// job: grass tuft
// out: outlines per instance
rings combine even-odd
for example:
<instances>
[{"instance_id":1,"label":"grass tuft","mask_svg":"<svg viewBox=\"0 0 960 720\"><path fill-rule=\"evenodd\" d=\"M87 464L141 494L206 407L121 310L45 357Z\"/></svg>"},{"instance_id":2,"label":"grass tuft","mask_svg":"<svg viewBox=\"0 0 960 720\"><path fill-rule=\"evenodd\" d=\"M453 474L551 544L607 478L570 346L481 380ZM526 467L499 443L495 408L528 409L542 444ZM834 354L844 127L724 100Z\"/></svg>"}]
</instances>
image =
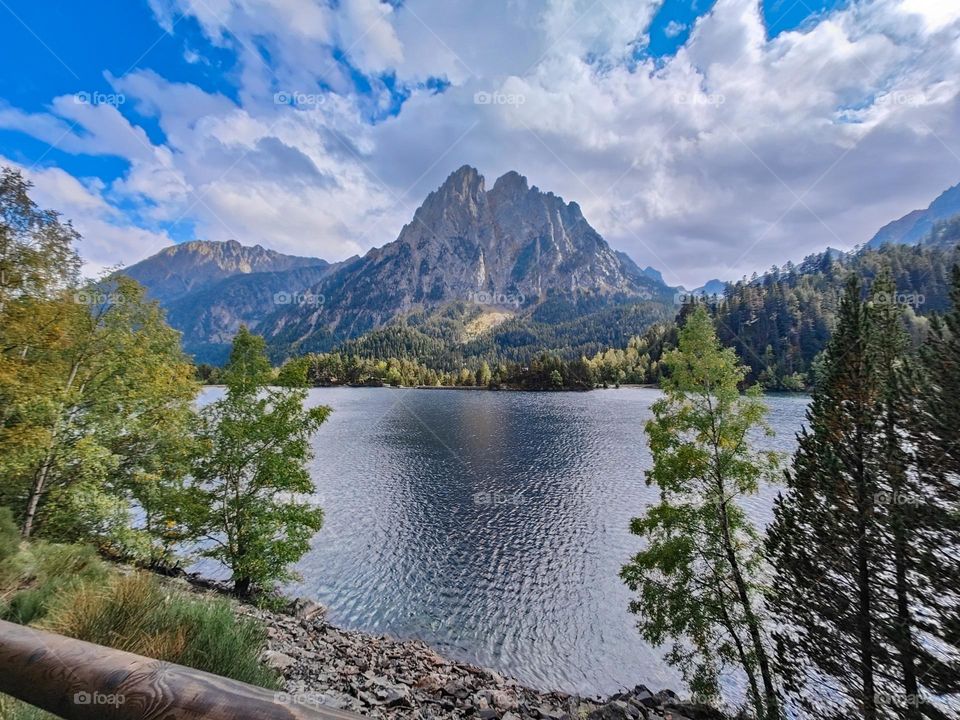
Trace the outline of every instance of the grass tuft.
<instances>
[{"instance_id":1,"label":"grass tuft","mask_svg":"<svg viewBox=\"0 0 960 720\"><path fill-rule=\"evenodd\" d=\"M75 545L58 545L39 541L21 545L17 538L15 551L0 559L0 618L23 624L31 624L55 633L202 670L269 689L280 688L278 675L258 661L266 642L265 628L257 621L236 616L228 600L195 596L170 587L148 572L121 573L100 559L91 547ZM0 719L35 720L54 717L23 704L0 695ZM0 515L0 554L3 550L3 519Z\"/></svg>"}]
</instances>

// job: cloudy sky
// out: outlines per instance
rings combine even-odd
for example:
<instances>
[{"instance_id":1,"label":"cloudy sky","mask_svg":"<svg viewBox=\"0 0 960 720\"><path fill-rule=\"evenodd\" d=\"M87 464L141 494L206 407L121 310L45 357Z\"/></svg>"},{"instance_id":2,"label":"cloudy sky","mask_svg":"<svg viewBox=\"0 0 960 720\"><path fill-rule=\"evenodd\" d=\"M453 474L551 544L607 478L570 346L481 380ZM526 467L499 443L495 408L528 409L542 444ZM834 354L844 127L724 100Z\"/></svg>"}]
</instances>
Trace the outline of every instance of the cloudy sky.
<instances>
[{"instance_id":1,"label":"cloudy sky","mask_svg":"<svg viewBox=\"0 0 960 720\"><path fill-rule=\"evenodd\" d=\"M960 178L960 4L951 0L408 0L46 0L0 0L0 50L6 70L0 78L0 163L22 167L35 184L35 199L71 218L85 236L81 249L90 270L138 260L171 243L194 239L230 239L335 261L393 240L424 196L463 163L476 166L489 181L514 168L539 187L580 203L587 218L615 248L661 270L669 283L693 286L713 277L735 278L832 246L846 249L866 241L884 223L928 202Z\"/></svg>"}]
</instances>

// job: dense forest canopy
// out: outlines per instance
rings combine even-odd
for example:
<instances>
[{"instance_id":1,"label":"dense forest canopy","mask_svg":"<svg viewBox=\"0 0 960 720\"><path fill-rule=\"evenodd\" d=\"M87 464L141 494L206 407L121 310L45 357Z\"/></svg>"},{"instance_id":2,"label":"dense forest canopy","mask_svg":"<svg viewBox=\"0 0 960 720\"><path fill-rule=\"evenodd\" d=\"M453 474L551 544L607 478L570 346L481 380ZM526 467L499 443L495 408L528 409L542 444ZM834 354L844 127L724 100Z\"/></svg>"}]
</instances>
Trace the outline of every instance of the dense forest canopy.
<instances>
[{"instance_id":1,"label":"dense forest canopy","mask_svg":"<svg viewBox=\"0 0 960 720\"><path fill-rule=\"evenodd\" d=\"M727 285L723 296L689 297L672 318L661 304L601 301L595 298L551 299L529 317L508 317L484 329L482 308L460 302L433 313L418 312L342 344L329 353L308 353L288 361L309 384L372 384L444 386L513 386L530 389L569 388L658 383L663 352L676 346L676 327L698 303L709 306L720 342L735 349L748 368L745 384L758 383L771 390L803 390L812 387L817 359L830 337L846 279L853 273L863 280L865 294L882 269L888 268L898 290L884 299L897 307L912 344L918 345L926 335L929 314L944 312L949 306L950 268L958 257L954 245L960 238L960 218L937 224L926 242L915 246L889 245L848 254L830 250ZM560 375L561 381L540 370L548 366ZM210 368L204 368L204 380L216 379Z\"/></svg>"}]
</instances>

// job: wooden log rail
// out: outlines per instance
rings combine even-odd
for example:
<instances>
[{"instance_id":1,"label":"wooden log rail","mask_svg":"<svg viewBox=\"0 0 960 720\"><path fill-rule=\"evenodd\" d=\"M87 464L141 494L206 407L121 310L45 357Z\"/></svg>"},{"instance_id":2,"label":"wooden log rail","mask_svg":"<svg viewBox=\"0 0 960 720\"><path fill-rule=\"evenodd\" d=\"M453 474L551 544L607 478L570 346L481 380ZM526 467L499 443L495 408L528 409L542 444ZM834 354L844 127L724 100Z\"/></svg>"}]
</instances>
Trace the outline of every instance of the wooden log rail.
<instances>
[{"instance_id":1,"label":"wooden log rail","mask_svg":"<svg viewBox=\"0 0 960 720\"><path fill-rule=\"evenodd\" d=\"M313 695L291 696L182 666L152 659L0 620L0 692L69 720L362 720L362 716L335 709L316 706Z\"/></svg>"}]
</instances>

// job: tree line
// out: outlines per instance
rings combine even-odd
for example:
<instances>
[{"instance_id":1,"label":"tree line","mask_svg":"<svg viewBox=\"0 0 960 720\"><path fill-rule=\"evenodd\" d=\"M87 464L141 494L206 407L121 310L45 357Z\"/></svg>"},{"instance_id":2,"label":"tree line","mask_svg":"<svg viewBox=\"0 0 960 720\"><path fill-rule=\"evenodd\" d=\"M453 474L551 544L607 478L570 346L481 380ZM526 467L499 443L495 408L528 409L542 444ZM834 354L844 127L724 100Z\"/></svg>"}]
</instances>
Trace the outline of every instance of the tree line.
<instances>
[{"instance_id":1,"label":"tree line","mask_svg":"<svg viewBox=\"0 0 960 720\"><path fill-rule=\"evenodd\" d=\"M830 337L848 274L857 274L867 286L887 267L896 283L901 321L913 346L919 346L930 329L927 316L949 307L950 267L956 257L955 242L960 239L960 218L935 225L926 243L916 246L889 245L848 254L829 250L728 285L723 295L688 299L675 310L675 318L666 317L662 307L646 303L601 304L599 300L550 298L531 317L511 318L473 337L470 328L482 311L458 303L431 314L419 312L342 344L330 352L308 354L290 361L292 371L310 365L308 384L374 384L420 386L487 386L487 368L495 386L550 389L554 384L527 371L536 363L550 363L563 378L562 389L661 382L663 354L677 345L677 328L696 304L707 304L721 343L734 348L748 369L744 381L770 390L807 391L812 387L819 360ZM201 365L201 379L215 383L216 369Z\"/></svg>"},{"instance_id":2,"label":"tree line","mask_svg":"<svg viewBox=\"0 0 960 720\"><path fill-rule=\"evenodd\" d=\"M864 250L850 255L829 251L811 256L798 265L789 263L782 268L775 267L763 275L728 285L722 297L706 299L713 307L717 332L722 342L734 348L749 368L747 382L758 382L767 389L798 390L811 387L818 358L824 349L837 319L846 277L854 273L868 286L885 269L890 272L896 285L902 323L916 346L920 343L928 330L927 314L945 311L949 307L950 269L957 256L951 240L959 223L936 226L927 242L918 246L886 245L878 250Z\"/></svg>"},{"instance_id":3,"label":"tree line","mask_svg":"<svg viewBox=\"0 0 960 720\"><path fill-rule=\"evenodd\" d=\"M935 719L960 717L960 402L960 267L953 267L949 312L931 319L926 341L915 351L905 328L892 271L881 268L866 296L856 274L848 278L836 313L836 324L820 359L813 395L792 461L778 480L779 457L752 448L758 432L768 431L757 383L744 395L739 389L751 372L732 348L723 346L705 306L691 310L679 334L678 347L664 355L663 398L656 403L646 429L654 462L646 481L660 487L660 500L630 524L646 545L622 570L621 577L637 595L630 606L643 636L653 644L668 643L667 661L678 667L697 696L715 701L724 696L723 674L733 668L745 679L748 714L769 720L788 716ZM744 503L766 481L783 483L775 503L773 521L763 534L749 522Z\"/></svg>"},{"instance_id":4,"label":"tree line","mask_svg":"<svg viewBox=\"0 0 960 720\"><path fill-rule=\"evenodd\" d=\"M652 384L660 381L660 356L677 341L674 324L656 323L640 335L631 337L624 348L611 348L571 360L554 353L542 352L523 362L473 360L456 370L438 369L414 358L367 356L339 351L327 353L310 353L288 359L275 372L275 383L295 387L360 386L431 387L473 387L495 389L549 390L553 389L582 390L626 384ZM203 384L220 384L223 370L207 363L196 367L197 379Z\"/></svg>"}]
</instances>

